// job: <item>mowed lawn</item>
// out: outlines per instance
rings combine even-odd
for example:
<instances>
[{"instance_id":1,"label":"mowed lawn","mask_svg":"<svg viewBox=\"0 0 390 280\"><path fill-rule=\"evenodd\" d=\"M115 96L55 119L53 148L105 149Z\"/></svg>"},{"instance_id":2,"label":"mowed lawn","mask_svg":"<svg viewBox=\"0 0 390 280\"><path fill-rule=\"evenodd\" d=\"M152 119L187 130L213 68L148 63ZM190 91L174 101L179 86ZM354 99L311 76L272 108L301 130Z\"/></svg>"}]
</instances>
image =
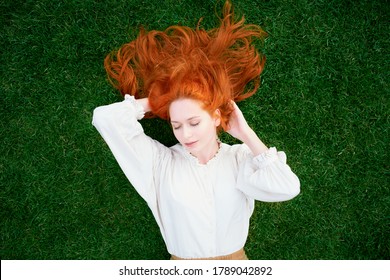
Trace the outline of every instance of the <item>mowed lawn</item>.
<instances>
[{"instance_id":1,"label":"mowed lawn","mask_svg":"<svg viewBox=\"0 0 390 280\"><path fill-rule=\"evenodd\" d=\"M169 259L168 254L157 226L146 204L130 185L103 140L90 123L94 107L122 100L108 82L103 66L103 59L110 51L135 38L140 27L163 30L173 24L195 27L202 16L201 28L209 29L217 25L223 1L145 0L82 0L36 1L0 0L0 187L0 259ZM257 203L252 219L246 250L250 259L390 259L389 231L390 227L389 168L389 4L383 0L312 0L233 0L237 15L245 15L247 22L260 25L269 35L263 44L257 43L258 49L265 53L267 60L260 89L254 96L239 104L248 121L265 143L286 152L289 164L301 180L301 194L293 200L281 203ZM176 141L168 124L161 119L142 120L146 133L166 145L174 145ZM238 142L223 133L221 139L230 144Z\"/></svg>"}]
</instances>

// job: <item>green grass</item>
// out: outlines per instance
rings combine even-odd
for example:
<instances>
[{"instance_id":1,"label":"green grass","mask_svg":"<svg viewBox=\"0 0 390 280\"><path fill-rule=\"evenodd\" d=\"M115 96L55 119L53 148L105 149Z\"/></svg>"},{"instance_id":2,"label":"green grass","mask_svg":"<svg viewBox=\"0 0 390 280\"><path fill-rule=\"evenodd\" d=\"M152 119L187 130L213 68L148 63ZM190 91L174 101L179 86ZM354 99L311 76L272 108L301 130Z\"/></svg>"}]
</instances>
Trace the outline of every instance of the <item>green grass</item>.
<instances>
[{"instance_id":1,"label":"green grass","mask_svg":"<svg viewBox=\"0 0 390 280\"><path fill-rule=\"evenodd\" d=\"M99 1L85 0L37 1L3 0L0 4L0 56L1 106L0 171L1 259L168 259L168 255L156 224L145 203L131 187L100 136L91 124L92 110L99 105L120 101L120 97L107 82L103 66L103 59L107 53L134 38L141 24L148 29L163 29L173 24L195 26L200 17L204 17L203 26L208 29L216 24L215 10L221 9L221 1L146 0L141 2L133 0ZM385 0L338 1L280 0L258 1L232 1L237 12L246 16L247 22L261 25L269 34L263 49L268 58L259 93L239 105L248 121L266 144L286 151L290 165L301 179L302 193L293 201L271 204L257 202L246 249L251 259L389 259L390 200L389 195L389 32L389 5ZM167 145L176 143L169 127L159 120L144 120L143 124L147 133ZM224 141L235 143L228 135L221 135Z\"/></svg>"}]
</instances>

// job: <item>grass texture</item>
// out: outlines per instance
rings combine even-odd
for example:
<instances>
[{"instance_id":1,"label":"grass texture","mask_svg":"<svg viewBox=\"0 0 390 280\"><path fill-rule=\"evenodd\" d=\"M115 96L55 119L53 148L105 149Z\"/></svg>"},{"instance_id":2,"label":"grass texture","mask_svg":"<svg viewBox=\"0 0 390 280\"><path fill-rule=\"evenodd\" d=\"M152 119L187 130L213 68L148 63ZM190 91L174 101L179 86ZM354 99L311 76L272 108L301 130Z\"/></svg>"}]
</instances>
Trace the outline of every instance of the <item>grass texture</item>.
<instances>
[{"instance_id":1,"label":"grass texture","mask_svg":"<svg viewBox=\"0 0 390 280\"><path fill-rule=\"evenodd\" d=\"M1 133L0 144L0 258L8 259L169 259L168 254L156 224L147 206L130 185L97 131L90 125L94 107L122 100L108 82L103 67L103 59L110 51L135 38L139 27L162 30L173 24L196 26L199 18L203 17L202 26L207 29L216 25L223 1L145 0L35 0L2 0L0 4L0 74L0 129ZM385 0L233 0L236 13L245 15L247 22L260 25L270 34L261 49L268 57L259 92L239 105L250 124L266 144L285 151L290 165L300 178L303 191L295 200L282 203L256 203L246 249L250 259L390 259L389 231L390 227L389 166L389 5ZM169 126L163 120L142 120L146 133L170 146L176 142ZM231 144L237 142L224 133L222 140Z\"/></svg>"}]
</instances>

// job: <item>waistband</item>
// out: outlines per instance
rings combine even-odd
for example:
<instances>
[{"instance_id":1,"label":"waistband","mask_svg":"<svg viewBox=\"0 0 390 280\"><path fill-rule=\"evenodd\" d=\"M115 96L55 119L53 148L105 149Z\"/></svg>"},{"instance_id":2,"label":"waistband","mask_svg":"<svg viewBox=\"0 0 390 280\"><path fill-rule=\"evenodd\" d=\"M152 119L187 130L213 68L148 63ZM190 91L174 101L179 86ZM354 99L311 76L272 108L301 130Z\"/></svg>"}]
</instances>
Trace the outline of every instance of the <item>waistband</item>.
<instances>
[{"instance_id":1,"label":"waistband","mask_svg":"<svg viewBox=\"0 0 390 280\"><path fill-rule=\"evenodd\" d=\"M248 260L248 259L245 252L243 248L231 254L221 256L206 258L181 258L174 255L171 255L171 260Z\"/></svg>"}]
</instances>

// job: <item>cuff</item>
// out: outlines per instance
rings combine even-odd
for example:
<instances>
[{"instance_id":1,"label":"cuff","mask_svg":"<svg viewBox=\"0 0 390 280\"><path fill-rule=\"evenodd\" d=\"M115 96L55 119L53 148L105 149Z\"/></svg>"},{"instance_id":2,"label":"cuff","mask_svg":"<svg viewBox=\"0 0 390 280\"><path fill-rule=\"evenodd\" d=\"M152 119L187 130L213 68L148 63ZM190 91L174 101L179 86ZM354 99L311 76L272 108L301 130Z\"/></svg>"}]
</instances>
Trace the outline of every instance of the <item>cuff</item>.
<instances>
[{"instance_id":1,"label":"cuff","mask_svg":"<svg viewBox=\"0 0 390 280\"><path fill-rule=\"evenodd\" d=\"M125 97L125 102L127 102L130 104L131 104L135 111L135 115L137 119L138 120L142 120L140 119L144 118L145 114L144 108L138 103L134 97L128 94L126 94Z\"/></svg>"},{"instance_id":2,"label":"cuff","mask_svg":"<svg viewBox=\"0 0 390 280\"><path fill-rule=\"evenodd\" d=\"M286 156L284 152L278 152L276 148L274 147L270 147L266 152L262 153L254 158L253 160L256 165L261 169L262 168L264 168L276 161L281 161L285 163L286 163Z\"/></svg>"}]
</instances>

